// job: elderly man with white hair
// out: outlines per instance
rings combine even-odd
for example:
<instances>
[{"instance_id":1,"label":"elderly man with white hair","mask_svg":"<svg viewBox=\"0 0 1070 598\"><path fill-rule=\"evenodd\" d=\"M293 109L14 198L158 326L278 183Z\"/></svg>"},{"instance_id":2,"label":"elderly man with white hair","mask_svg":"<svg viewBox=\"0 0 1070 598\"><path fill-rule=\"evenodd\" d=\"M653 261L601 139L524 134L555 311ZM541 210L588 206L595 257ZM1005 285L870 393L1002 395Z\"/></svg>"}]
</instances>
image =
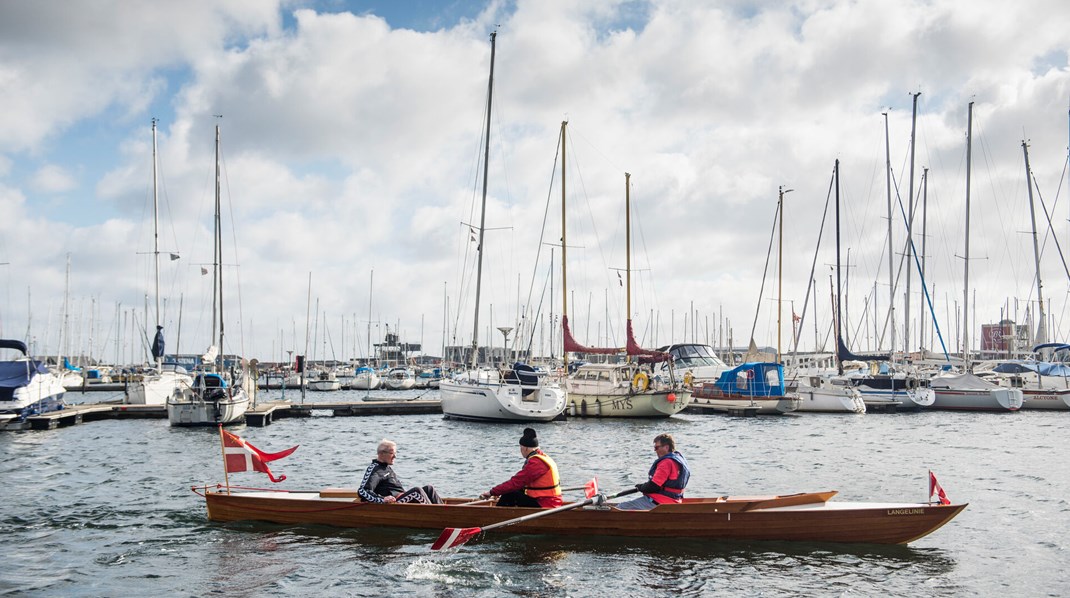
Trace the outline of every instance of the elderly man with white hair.
<instances>
[{"instance_id":1,"label":"elderly man with white hair","mask_svg":"<svg viewBox=\"0 0 1070 598\"><path fill-rule=\"evenodd\" d=\"M442 504L442 500L431 484L406 490L392 467L397 454L397 444L391 440L383 439L377 446L377 455L365 472L358 493L363 501L378 503L410 503L415 502L427 504Z\"/></svg>"}]
</instances>

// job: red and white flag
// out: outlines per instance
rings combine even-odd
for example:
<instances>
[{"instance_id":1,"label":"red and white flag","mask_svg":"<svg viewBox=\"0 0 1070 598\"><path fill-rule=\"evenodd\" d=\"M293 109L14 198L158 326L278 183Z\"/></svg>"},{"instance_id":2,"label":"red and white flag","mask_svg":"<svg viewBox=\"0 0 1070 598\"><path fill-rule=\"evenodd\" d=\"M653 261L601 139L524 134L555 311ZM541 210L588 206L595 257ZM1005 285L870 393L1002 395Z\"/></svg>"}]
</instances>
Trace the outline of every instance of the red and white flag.
<instances>
[{"instance_id":1,"label":"red and white flag","mask_svg":"<svg viewBox=\"0 0 1070 598\"><path fill-rule=\"evenodd\" d=\"M585 495L586 498L591 498L598 494L598 487L597 478L595 477L590 480L584 485Z\"/></svg>"},{"instance_id":2,"label":"red and white flag","mask_svg":"<svg viewBox=\"0 0 1070 598\"><path fill-rule=\"evenodd\" d=\"M930 469L929 474L929 499L931 503L934 495L938 496L939 504L946 505L952 504L948 498L944 490L939 483L934 473Z\"/></svg>"},{"instance_id":3,"label":"red and white flag","mask_svg":"<svg viewBox=\"0 0 1070 598\"><path fill-rule=\"evenodd\" d=\"M225 462L225 469L227 473L248 471L252 470L267 474L272 482L280 482L286 479L285 474L276 478L266 463L283 458L293 453L299 446L295 446L277 453L267 453L258 449L240 437L224 430L220 427L220 431L223 444L223 450Z\"/></svg>"}]
</instances>

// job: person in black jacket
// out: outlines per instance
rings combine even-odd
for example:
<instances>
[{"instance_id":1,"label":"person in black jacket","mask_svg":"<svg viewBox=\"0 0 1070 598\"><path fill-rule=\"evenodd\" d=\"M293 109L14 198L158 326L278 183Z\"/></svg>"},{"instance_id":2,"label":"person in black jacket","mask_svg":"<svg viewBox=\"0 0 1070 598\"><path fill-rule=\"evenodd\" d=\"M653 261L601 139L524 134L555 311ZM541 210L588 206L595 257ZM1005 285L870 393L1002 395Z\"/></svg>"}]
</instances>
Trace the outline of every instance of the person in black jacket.
<instances>
[{"instance_id":1,"label":"person in black jacket","mask_svg":"<svg viewBox=\"0 0 1070 598\"><path fill-rule=\"evenodd\" d=\"M360 498L366 502L383 503L408 503L415 502L427 504L442 504L442 500L434 488L430 485L405 489L392 467L397 454L396 442L384 439L379 444L377 448L377 456L371 463L365 472L358 491Z\"/></svg>"}]
</instances>

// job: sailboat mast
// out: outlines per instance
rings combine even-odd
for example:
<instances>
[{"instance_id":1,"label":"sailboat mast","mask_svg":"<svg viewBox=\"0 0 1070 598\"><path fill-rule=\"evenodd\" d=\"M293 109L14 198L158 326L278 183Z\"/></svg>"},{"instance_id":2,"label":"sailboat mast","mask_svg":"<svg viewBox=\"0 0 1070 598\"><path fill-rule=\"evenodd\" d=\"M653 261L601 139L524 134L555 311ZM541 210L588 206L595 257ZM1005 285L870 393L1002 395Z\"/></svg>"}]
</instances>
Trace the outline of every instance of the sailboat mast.
<instances>
[{"instance_id":1,"label":"sailboat mast","mask_svg":"<svg viewBox=\"0 0 1070 598\"><path fill-rule=\"evenodd\" d=\"M154 262L155 316L155 330L159 330L160 324L160 308L159 287L160 283L159 264L159 250L158 246L159 230L158 197L157 148L157 119L153 118L151 122L152 126L153 160L152 168L153 184L153 227L154 243L153 256ZM162 356L154 356L158 371L162 366Z\"/></svg>"},{"instance_id":2,"label":"sailboat mast","mask_svg":"<svg viewBox=\"0 0 1070 598\"><path fill-rule=\"evenodd\" d=\"M631 283L630 250L631 245L630 236L630 173L625 172L626 194L626 314L626 318L630 330L631 314L631 297L630 299ZM631 363L631 355L627 355L626 362Z\"/></svg>"},{"instance_id":3,"label":"sailboat mast","mask_svg":"<svg viewBox=\"0 0 1070 598\"><path fill-rule=\"evenodd\" d=\"M887 249L888 259L889 308L890 330L889 355L894 360L896 328L895 321L895 292L893 244L892 209L890 152L888 117L888 112L883 113L885 124L886 158L887 213L888 233L888 245Z\"/></svg>"},{"instance_id":4,"label":"sailboat mast","mask_svg":"<svg viewBox=\"0 0 1070 598\"><path fill-rule=\"evenodd\" d=\"M1037 297L1039 306L1037 320L1035 344L1041 344L1046 342L1046 325L1040 266L1040 258L1035 215L1035 211L1027 143L1023 139L1022 144L1024 156L1032 229L1032 239L1034 252L1036 273Z\"/></svg>"},{"instance_id":5,"label":"sailboat mast","mask_svg":"<svg viewBox=\"0 0 1070 598\"><path fill-rule=\"evenodd\" d=\"M478 338L481 283L485 226L486 203L488 187L489 154L491 123L491 114L493 91L493 78L495 55L496 30L490 34L491 46L490 73L488 83L484 161L481 211L477 253L477 274L474 317L472 339L472 365L475 366L478 360Z\"/></svg>"},{"instance_id":6,"label":"sailboat mast","mask_svg":"<svg viewBox=\"0 0 1070 598\"><path fill-rule=\"evenodd\" d=\"M370 274L369 293L369 306L367 328L367 345L368 357L367 364L370 368L372 361L371 354L372 356L371 343L371 332L372 302L372 293L374 281L374 269L372 269Z\"/></svg>"},{"instance_id":7,"label":"sailboat mast","mask_svg":"<svg viewBox=\"0 0 1070 598\"><path fill-rule=\"evenodd\" d=\"M836 244L836 318L835 324L837 340L837 368L839 374L843 375L843 367L839 349L840 345L845 343L842 338L841 315L842 291L840 253L840 192L839 169L839 160L836 159L834 169L835 186Z\"/></svg>"},{"instance_id":8,"label":"sailboat mast","mask_svg":"<svg viewBox=\"0 0 1070 598\"><path fill-rule=\"evenodd\" d=\"M914 175L915 161L917 100L920 95L919 91L913 94L912 122L910 144L910 165L908 202L906 251L907 263L906 293L904 303L904 351L909 353L911 349L910 344L910 305L913 257L912 227L914 212Z\"/></svg>"},{"instance_id":9,"label":"sailboat mast","mask_svg":"<svg viewBox=\"0 0 1070 598\"><path fill-rule=\"evenodd\" d=\"M927 281L926 277L927 213L927 178L928 168L923 166L922 181L922 240L921 245L922 249L920 258L921 268L921 283L923 287L920 299L919 318L919 326L918 345L922 353L922 359L926 348L925 338L926 320L926 291Z\"/></svg>"},{"instance_id":10,"label":"sailboat mast","mask_svg":"<svg viewBox=\"0 0 1070 598\"><path fill-rule=\"evenodd\" d=\"M972 151L972 120L973 104L972 100L968 105L966 169L965 236L964 265L964 293L962 327L962 346L964 365L969 369L969 321L968 316L969 308L969 247L970 237L969 233L970 215L970 194Z\"/></svg>"},{"instance_id":11,"label":"sailboat mast","mask_svg":"<svg viewBox=\"0 0 1070 598\"><path fill-rule=\"evenodd\" d=\"M221 236L221 185L220 162L220 127L217 123L215 130L215 196L213 274L213 327L212 336L216 334L217 313L218 315L218 371L222 372L224 363L223 352L223 343L224 331L222 307Z\"/></svg>"},{"instance_id":12,"label":"sailboat mast","mask_svg":"<svg viewBox=\"0 0 1070 598\"><path fill-rule=\"evenodd\" d=\"M566 195L566 139L567 121L562 121L560 133L561 143L561 218L562 278L562 321L566 321L568 311L567 274ZM563 370L566 377L568 374L568 351L563 349Z\"/></svg>"}]
</instances>

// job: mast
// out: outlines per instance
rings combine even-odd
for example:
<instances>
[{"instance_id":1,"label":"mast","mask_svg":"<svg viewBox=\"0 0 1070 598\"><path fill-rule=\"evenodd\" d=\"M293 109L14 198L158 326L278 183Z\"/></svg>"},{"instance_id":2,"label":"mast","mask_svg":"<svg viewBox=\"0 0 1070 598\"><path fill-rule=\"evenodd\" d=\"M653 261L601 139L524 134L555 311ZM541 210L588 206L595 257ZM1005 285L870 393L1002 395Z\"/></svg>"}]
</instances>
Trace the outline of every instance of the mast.
<instances>
[{"instance_id":1,"label":"mast","mask_svg":"<svg viewBox=\"0 0 1070 598\"><path fill-rule=\"evenodd\" d=\"M923 287L923 291L920 298L919 319L919 329L918 344L922 352L922 357L924 360L926 347L925 339L926 301L926 289L924 288L927 284L926 273L926 262L927 252L926 248L927 240L927 174L929 169L923 166L922 181L922 209L923 213L922 228L922 248L920 261L921 263L921 283Z\"/></svg>"},{"instance_id":2,"label":"mast","mask_svg":"<svg viewBox=\"0 0 1070 598\"><path fill-rule=\"evenodd\" d=\"M969 307L969 252L970 196L972 147L972 115L974 102L970 101L968 105L967 140L966 167L965 240L964 263L964 293L962 327L962 348L964 364L967 370L970 364L969 333L969 321L968 317Z\"/></svg>"},{"instance_id":3,"label":"mast","mask_svg":"<svg viewBox=\"0 0 1070 598\"><path fill-rule=\"evenodd\" d=\"M566 139L567 121L562 121L560 130L562 163L561 170L561 237L562 259L562 294L563 298L562 321L566 321L568 312L567 275L566 206ZM563 370L566 377L568 374L568 351L563 349Z\"/></svg>"},{"instance_id":4,"label":"mast","mask_svg":"<svg viewBox=\"0 0 1070 598\"><path fill-rule=\"evenodd\" d=\"M487 112L485 143L481 211L477 253L477 273L474 320L473 324L471 365L475 366L478 360L478 338L481 285L481 279L485 230L486 203L488 187L489 154L491 123L491 115L493 88L493 76L494 68L496 31L490 34L491 46L490 73L488 82L487 105Z\"/></svg>"},{"instance_id":5,"label":"mast","mask_svg":"<svg viewBox=\"0 0 1070 598\"><path fill-rule=\"evenodd\" d=\"M628 325L628 331L630 331L631 315L631 296L630 298L631 284L630 251L631 244L630 239L630 173L625 172L626 194L626 314L626 318ZM626 353L626 362L631 363L631 355Z\"/></svg>"},{"instance_id":6,"label":"mast","mask_svg":"<svg viewBox=\"0 0 1070 598\"><path fill-rule=\"evenodd\" d=\"M916 116L917 112L917 102L920 92L913 94L912 122L910 144L910 166L907 223L907 237L906 244L907 266L906 291L904 303L904 351L909 353L911 349L910 344L910 302L913 259L912 225L914 213L914 183Z\"/></svg>"},{"instance_id":7,"label":"mast","mask_svg":"<svg viewBox=\"0 0 1070 598\"><path fill-rule=\"evenodd\" d=\"M220 127L217 123L215 130L215 210L214 221L215 231L214 235L213 294L213 337L218 330L218 352L217 363L218 371L222 372L224 368L224 347L223 343L224 335L224 320L222 308L222 279L221 214L221 187L220 164ZM216 329L216 318L218 312L218 329Z\"/></svg>"},{"instance_id":8,"label":"mast","mask_svg":"<svg viewBox=\"0 0 1070 598\"><path fill-rule=\"evenodd\" d=\"M837 364L838 374L843 375L843 367L839 347L844 344L842 340L841 317L842 290L841 281L840 246L840 192L839 169L839 160L836 159L834 169L836 210L835 208L836 222L836 316L835 325L837 340Z\"/></svg>"},{"instance_id":9,"label":"mast","mask_svg":"<svg viewBox=\"0 0 1070 598\"><path fill-rule=\"evenodd\" d=\"M369 307L367 327L367 349L369 356L368 361L368 365L370 368L372 362L371 357L372 353L371 348L371 332L372 302L372 294L374 279L374 269L372 269L370 274L369 293ZM369 386L369 392L370 390L370 384Z\"/></svg>"},{"instance_id":10,"label":"mast","mask_svg":"<svg viewBox=\"0 0 1070 598\"><path fill-rule=\"evenodd\" d=\"M153 163L152 167L153 183L153 224L154 246L153 254L154 264L155 313L155 331L161 331L159 287L160 280L159 265L159 250L158 246L159 230L158 199L157 149L157 118L152 118ZM158 356L154 355L157 370L162 369L162 355Z\"/></svg>"},{"instance_id":11,"label":"mast","mask_svg":"<svg viewBox=\"0 0 1070 598\"><path fill-rule=\"evenodd\" d=\"M1026 176L1030 209L1032 230L1032 240L1034 253L1036 273L1037 297L1039 305L1035 339L1034 344L1041 344L1046 342L1046 325L1042 287L1039 249L1035 217L1035 209L1032 189L1031 174L1027 143L1023 139L1022 146L1026 171Z\"/></svg>"},{"instance_id":12,"label":"mast","mask_svg":"<svg viewBox=\"0 0 1070 598\"><path fill-rule=\"evenodd\" d=\"M888 259L889 308L890 330L889 353L894 362L896 329L895 322L895 291L893 247L892 206L890 149L888 119L888 112L883 113L885 124L886 158L887 215L888 231L888 245L887 249Z\"/></svg>"}]
</instances>

